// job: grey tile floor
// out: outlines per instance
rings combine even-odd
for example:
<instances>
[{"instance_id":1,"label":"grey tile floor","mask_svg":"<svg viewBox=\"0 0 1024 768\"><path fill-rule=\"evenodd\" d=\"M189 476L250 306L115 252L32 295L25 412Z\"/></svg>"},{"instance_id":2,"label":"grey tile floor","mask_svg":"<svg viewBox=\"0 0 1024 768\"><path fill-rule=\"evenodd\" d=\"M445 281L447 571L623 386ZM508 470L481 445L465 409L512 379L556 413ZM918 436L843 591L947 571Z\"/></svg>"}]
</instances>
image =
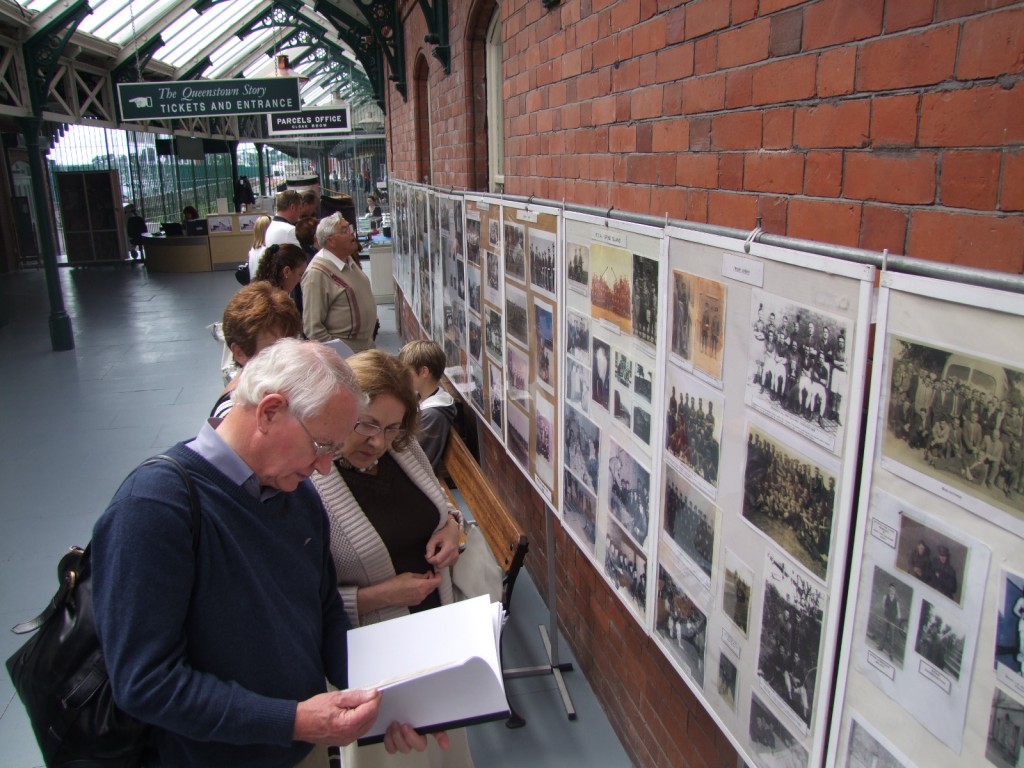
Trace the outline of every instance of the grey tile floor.
<instances>
[{"instance_id":1,"label":"grey tile floor","mask_svg":"<svg viewBox=\"0 0 1024 768\"><path fill-rule=\"evenodd\" d=\"M0 603L0 660L5 660L24 640L5 630L35 615L55 592L55 565L66 546L88 542L93 524L121 480L138 462L195 433L219 392L219 348L204 326L217 319L237 286L232 274L148 274L141 264L59 271L76 343L74 351L51 352L46 285L41 270L0 276L0 351ZM578 720L568 721L552 675L508 681L509 696L528 724L514 731L497 722L471 728L472 748L478 768L569 766L627 767L631 764L581 672L566 672L565 681L578 713ZM547 610L528 574L518 580L504 648L508 667L539 665L547 659L537 626L547 622ZM42 762L23 710L4 669L0 674L0 767L34 768ZM381 306L381 346L394 352L400 346L392 306ZM566 645L560 643L561 661L574 661Z\"/></svg>"}]
</instances>

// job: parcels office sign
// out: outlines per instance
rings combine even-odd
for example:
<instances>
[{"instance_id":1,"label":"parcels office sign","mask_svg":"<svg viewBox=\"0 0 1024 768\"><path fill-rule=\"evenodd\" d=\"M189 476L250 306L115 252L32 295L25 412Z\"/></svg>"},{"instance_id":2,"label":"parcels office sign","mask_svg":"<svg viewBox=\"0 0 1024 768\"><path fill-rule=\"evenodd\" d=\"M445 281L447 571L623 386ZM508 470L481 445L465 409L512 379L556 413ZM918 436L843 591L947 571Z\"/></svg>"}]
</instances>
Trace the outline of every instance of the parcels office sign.
<instances>
[{"instance_id":1,"label":"parcels office sign","mask_svg":"<svg viewBox=\"0 0 1024 768\"><path fill-rule=\"evenodd\" d=\"M144 83L121 83L118 88L122 119L126 121L139 120L252 114L293 111L300 109L298 78L268 78L200 81L179 81Z\"/></svg>"},{"instance_id":2,"label":"parcels office sign","mask_svg":"<svg viewBox=\"0 0 1024 768\"><path fill-rule=\"evenodd\" d=\"M299 112L289 113L275 113L267 115L269 135L278 136L332 133L351 133L350 114L349 108L345 106L340 108L303 110Z\"/></svg>"}]
</instances>

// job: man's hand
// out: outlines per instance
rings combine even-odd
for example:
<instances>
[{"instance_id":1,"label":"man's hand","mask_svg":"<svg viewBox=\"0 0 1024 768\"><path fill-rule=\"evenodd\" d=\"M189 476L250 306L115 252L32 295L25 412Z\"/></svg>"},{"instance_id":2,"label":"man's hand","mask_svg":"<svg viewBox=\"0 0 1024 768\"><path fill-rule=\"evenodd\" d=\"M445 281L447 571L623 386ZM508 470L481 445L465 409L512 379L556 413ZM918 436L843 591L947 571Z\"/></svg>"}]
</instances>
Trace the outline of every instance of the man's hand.
<instances>
[{"instance_id":1,"label":"man's hand","mask_svg":"<svg viewBox=\"0 0 1024 768\"><path fill-rule=\"evenodd\" d=\"M368 730L377 717L381 695L379 691L348 690L324 693L297 704L293 738L298 741L324 745L348 745Z\"/></svg>"},{"instance_id":2,"label":"man's hand","mask_svg":"<svg viewBox=\"0 0 1024 768\"><path fill-rule=\"evenodd\" d=\"M384 743L386 751L390 754L394 754L398 752L407 753L414 750L420 752L427 750L428 741L427 737L417 733L411 725L394 722L386 730ZM434 736L440 748L446 751L449 747L449 739L446 732L437 732Z\"/></svg>"}]
</instances>

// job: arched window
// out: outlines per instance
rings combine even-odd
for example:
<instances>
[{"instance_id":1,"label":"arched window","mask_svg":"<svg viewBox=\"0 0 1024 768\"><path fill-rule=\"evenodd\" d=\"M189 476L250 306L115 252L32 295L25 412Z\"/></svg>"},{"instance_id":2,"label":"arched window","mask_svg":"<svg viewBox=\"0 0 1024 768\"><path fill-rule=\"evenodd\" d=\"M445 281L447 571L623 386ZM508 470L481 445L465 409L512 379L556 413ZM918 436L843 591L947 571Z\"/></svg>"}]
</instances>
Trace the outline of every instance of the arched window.
<instances>
[{"instance_id":1,"label":"arched window","mask_svg":"<svg viewBox=\"0 0 1024 768\"><path fill-rule=\"evenodd\" d=\"M417 181L430 184L432 180L432 141L430 111L429 65L424 56L417 57L414 69L413 77L415 121L416 169Z\"/></svg>"},{"instance_id":2,"label":"arched window","mask_svg":"<svg viewBox=\"0 0 1024 768\"><path fill-rule=\"evenodd\" d=\"M502 40L501 7L497 5L492 14L488 25L485 46L486 101L488 188L491 192L503 191L504 180L503 87Z\"/></svg>"}]
</instances>

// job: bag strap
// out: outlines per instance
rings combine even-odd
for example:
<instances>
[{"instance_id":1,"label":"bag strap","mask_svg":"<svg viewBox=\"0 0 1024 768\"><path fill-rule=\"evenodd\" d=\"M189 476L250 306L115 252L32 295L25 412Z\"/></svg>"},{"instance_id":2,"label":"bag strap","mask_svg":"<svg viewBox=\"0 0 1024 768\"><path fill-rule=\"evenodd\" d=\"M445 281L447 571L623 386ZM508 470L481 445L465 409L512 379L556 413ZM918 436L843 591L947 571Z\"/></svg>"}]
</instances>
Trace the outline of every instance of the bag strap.
<instances>
[{"instance_id":1,"label":"bag strap","mask_svg":"<svg viewBox=\"0 0 1024 768\"><path fill-rule=\"evenodd\" d=\"M64 603L77 584L80 576L88 571L91 545L84 550L74 547L61 560L57 570L62 583L45 609L35 618L12 627L11 631L16 634L27 634L43 626ZM188 493L191 516L192 548L194 556L198 551L201 525L199 497L189 471L176 459L164 453L150 458L140 464L140 468L161 463L170 463L184 481Z\"/></svg>"}]
</instances>

